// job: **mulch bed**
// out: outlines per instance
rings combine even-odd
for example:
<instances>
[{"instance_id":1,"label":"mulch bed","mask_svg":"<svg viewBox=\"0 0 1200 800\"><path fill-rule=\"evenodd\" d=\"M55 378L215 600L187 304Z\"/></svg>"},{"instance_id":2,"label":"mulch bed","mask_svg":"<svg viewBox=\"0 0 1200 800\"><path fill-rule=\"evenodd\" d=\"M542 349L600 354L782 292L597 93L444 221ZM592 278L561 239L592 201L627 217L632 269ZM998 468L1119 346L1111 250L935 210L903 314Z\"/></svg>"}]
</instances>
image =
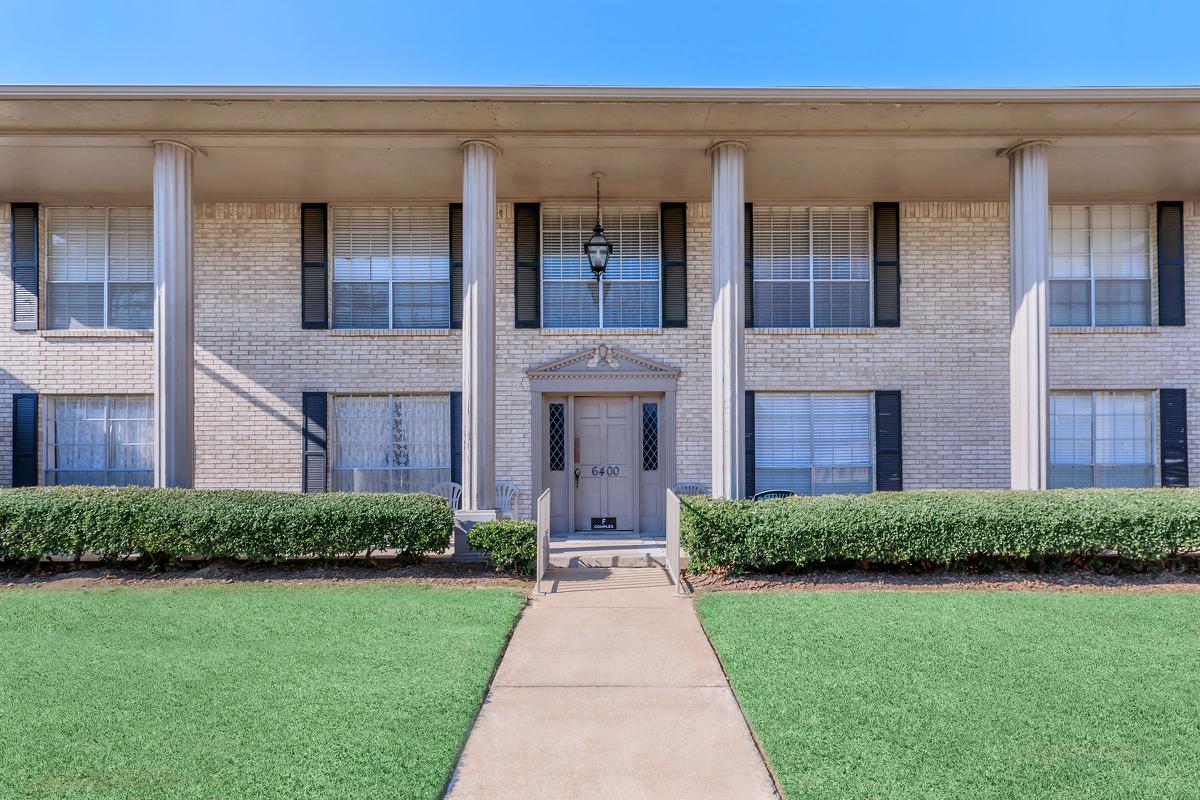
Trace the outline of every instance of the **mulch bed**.
<instances>
[{"instance_id":1,"label":"mulch bed","mask_svg":"<svg viewBox=\"0 0 1200 800\"><path fill-rule=\"evenodd\" d=\"M247 583L302 584L325 583L414 583L461 587L505 586L526 591L532 584L528 581L496 573L482 563L444 562L408 565L387 561L343 564L319 564L311 562L295 562L272 566L234 562L217 562L191 569L177 569L155 572L120 566L98 566L94 564L42 564L36 572L0 567L0 589L13 587L76 588L103 588L121 586L178 586Z\"/></svg>"},{"instance_id":2,"label":"mulch bed","mask_svg":"<svg viewBox=\"0 0 1200 800\"><path fill-rule=\"evenodd\" d=\"M987 574L946 570L936 570L925 572L890 572L847 569L843 570L816 570L785 574L711 574L687 575L688 582L695 591L830 590L889 590L914 591L979 590L1079 592L1200 592L1200 573L1195 570L1151 573L1119 573L1109 574L1079 570L1040 574L1014 571L999 571Z\"/></svg>"},{"instance_id":3,"label":"mulch bed","mask_svg":"<svg viewBox=\"0 0 1200 800\"><path fill-rule=\"evenodd\" d=\"M39 565L38 571L0 566L0 588L23 587L46 588L101 588L121 586L178 586L247 583L303 584L322 583L414 583L462 587L486 587L503 586L525 591L531 589L531 581L497 573L482 563L441 561L412 565L387 560L324 564L300 561L274 565L250 564L232 561L154 572L129 566L61 563ZM1200 572L1193 569L1142 573L1130 572L1105 573L1075 570L1040 574L1013 570L983 573L958 570L902 571L847 569L816 569L785 574L744 573L740 574L707 573L687 575L687 582L694 591L833 590L883 590L916 591L979 590L1079 592L1200 592Z\"/></svg>"}]
</instances>

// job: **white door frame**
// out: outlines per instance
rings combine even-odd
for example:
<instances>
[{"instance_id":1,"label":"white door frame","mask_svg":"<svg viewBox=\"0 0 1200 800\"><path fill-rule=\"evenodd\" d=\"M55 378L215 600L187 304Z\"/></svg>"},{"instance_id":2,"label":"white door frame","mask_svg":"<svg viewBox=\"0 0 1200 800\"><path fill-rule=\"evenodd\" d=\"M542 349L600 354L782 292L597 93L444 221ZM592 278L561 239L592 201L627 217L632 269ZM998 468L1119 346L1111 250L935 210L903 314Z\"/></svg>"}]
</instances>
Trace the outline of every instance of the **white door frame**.
<instances>
[{"instance_id":1,"label":"white door frame","mask_svg":"<svg viewBox=\"0 0 1200 800\"><path fill-rule=\"evenodd\" d=\"M679 370L607 345L599 345L528 370L531 396L531 484L535 497L543 490L546 407L551 398L567 401L564 446L569 449L563 462L573 471L574 413L574 396L628 396L640 401L650 395L661 395L662 405L659 421L659 456L665 487L675 485L676 464L675 433L675 399ZM640 470L635 470L634 519L635 531L640 531ZM635 463L640 463L640 409L635 404L632 428L639 444L633 450ZM569 528L574 529L574 490L568 496L566 520ZM568 485L574 487L573 474L568 474Z\"/></svg>"}]
</instances>

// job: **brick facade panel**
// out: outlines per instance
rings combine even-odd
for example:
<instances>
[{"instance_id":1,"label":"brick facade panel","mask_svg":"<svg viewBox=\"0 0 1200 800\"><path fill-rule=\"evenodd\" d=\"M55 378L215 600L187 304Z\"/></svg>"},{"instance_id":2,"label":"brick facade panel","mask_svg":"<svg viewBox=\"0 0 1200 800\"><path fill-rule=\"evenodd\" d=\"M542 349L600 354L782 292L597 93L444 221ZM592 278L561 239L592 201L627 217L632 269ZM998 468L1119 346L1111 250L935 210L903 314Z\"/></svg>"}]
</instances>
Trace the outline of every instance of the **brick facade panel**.
<instances>
[{"instance_id":1,"label":"brick facade panel","mask_svg":"<svg viewBox=\"0 0 1200 800\"><path fill-rule=\"evenodd\" d=\"M861 331L746 332L746 386L755 390L903 390L905 488L1008 486L1008 204L995 202L902 203L902 328ZM300 487L300 401L302 392L449 392L461 388L461 333L454 331L419 333L304 331L299 326L299 205L290 203L197 204L195 224L196 358L196 480L200 487L236 486L294 490ZM645 332L568 332L514 328L512 203L497 204L496 278L497 479L514 481L523 489L519 510L528 515L532 500L531 398L526 369L604 341L679 369L675 430L677 479L709 481L711 268L708 203L688 204L688 328ZM76 335L12 331L8 205L0 205L0 443L0 485L11 481L11 394L26 391L50 393L152 392L153 352L149 336ZM1189 388L1192 463L1200 466L1200 380L1195 369L1200 346L1200 215L1196 202L1186 204L1188 328L1051 334L1051 379L1053 388Z\"/></svg>"}]
</instances>

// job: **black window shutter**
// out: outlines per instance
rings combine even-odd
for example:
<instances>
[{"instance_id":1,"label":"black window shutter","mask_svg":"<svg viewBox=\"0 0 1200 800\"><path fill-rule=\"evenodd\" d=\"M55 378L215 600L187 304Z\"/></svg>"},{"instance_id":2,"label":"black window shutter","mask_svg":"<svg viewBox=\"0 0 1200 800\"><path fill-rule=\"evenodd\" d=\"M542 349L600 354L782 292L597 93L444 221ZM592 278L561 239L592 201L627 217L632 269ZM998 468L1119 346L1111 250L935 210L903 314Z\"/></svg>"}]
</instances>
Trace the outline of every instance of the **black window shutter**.
<instances>
[{"instance_id":1,"label":"black window shutter","mask_svg":"<svg viewBox=\"0 0 1200 800\"><path fill-rule=\"evenodd\" d=\"M328 208L326 204L306 203L301 205L301 275L302 329L328 329L328 253L327 240Z\"/></svg>"},{"instance_id":2,"label":"black window shutter","mask_svg":"<svg viewBox=\"0 0 1200 800\"><path fill-rule=\"evenodd\" d=\"M744 292L745 316L745 327L754 328L753 301L754 297L753 238L753 223L752 204L746 202L744 220L744 258L745 280Z\"/></svg>"},{"instance_id":3,"label":"black window shutter","mask_svg":"<svg viewBox=\"0 0 1200 800\"><path fill-rule=\"evenodd\" d=\"M328 396L322 392L305 392L302 396L303 430L302 455L302 492L328 492L327 480L328 424Z\"/></svg>"},{"instance_id":4,"label":"black window shutter","mask_svg":"<svg viewBox=\"0 0 1200 800\"><path fill-rule=\"evenodd\" d=\"M874 324L878 327L900 327L900 239L899 204L894 202L874 203Z\"/></svg>"},{"instance_id":5,"label":"black window shutter","mask_svg":"<svg viewBox=\"0 0 1200 800\"><path fill-rule=\"evenodd\" d=\"M662 203L660 207L660 233L662 245L662 275L661 286L662 320L663 327L687 327L687 284L686 203Z\"/></svg>"},{"instance_id":6,"label":"black window shutter","mask_svg":"<svg viewBox=\"0 0 1200 800\"><path fill-rule=\"evenodd\" d=\"M745 495L748 499L755 495L755 419L754 400L755 392L747 390L745 394L744 425L745 455Z\"/></svg>"},{"instance_id":7,"label":"black window shutter","mask_svg":"<svg viewBox=\"0 0 1200 800\"><path fill-rule=\"evenodd\" d=\"M1185 326L1185 301L1184 282L1185 260L1183 224L1183 203L1178 201L1166 201L1157 203L1158 278L1159 282L1159 326Z\"/></svg>"},{"instance_id":8,"label":"black window shutter","mask_svg":"<svg viewBox=\"0 0 1200 800\"><path fill-rule=\"evenodd\" d=\"M13 405L12 428L12 469L11 486L16 487L36 486L38 482L37 469L37 441L38 403L36 394L14 394L12 399Z\"/></svg>"},{"instance_id":9,"label":"black window shutter","mask_svg":"<svg viewBox=\"0 0 1200 800\"><path fill-rule=\"evenodd\" d=\"M463 283L463 207L461 203L450 203L449 209L450 296L450 329L462 329L464 288Z\"/></svg>"},{"instance_id":10,"label":"black window shutter","mask_svg":"<svg viewBox=\"0 0 1200 800\"><path fill-rule=\"evenodd\" d=\"M540 313L540 206L536 203L519 203L514 206L515 294L515 327L520 328L539 328L541 324Z\"/></svg>"},{"instance_id":11,"label":"black window shutter","mask_svg":"<svg viewBox=\"0 0 1200 800\"><path fill-rule=\"evenodd\" d=\"M463 454L462 447L463 440L462 431L462 392L451 392L450 397L451 481L461 485L462 481L462 458Z\"/></svg>"},{"instance_id":12,"label":"black window shutter","mask_svg":"<svg viewBox=\"0 0 1200 800\"><path fill-rule=\"evenodd\" d=\"M903 490L902 469L902 445L901 394L899 390L875 391L876 453L876 491L899 491Z\"/></svg>"},{"instance_id":13,"label":"black window shutter","mask_svg":"<svg viewBox=\"0 0 1200 800\"><path fill-rule=\"evenodd\" d=\"M1161 472L1162 487L1185 487L1189 486L1188 465L1187 409L1185 389L1164 388L1159 390L1160 402Z\"/></svg>"},{"instance_id":14,"label":"black window shutter","mask_svg":"<svg viewBox=\"0 0 1200 800\"><path fill-rule=\"evenodd\" d=\"M13 286L13 308L12 329L17 330L36 330L38 326L39 271L38 266L38 205L33 203L13 203L11 207L11 275Z\"/></svg>"}]
</instances>

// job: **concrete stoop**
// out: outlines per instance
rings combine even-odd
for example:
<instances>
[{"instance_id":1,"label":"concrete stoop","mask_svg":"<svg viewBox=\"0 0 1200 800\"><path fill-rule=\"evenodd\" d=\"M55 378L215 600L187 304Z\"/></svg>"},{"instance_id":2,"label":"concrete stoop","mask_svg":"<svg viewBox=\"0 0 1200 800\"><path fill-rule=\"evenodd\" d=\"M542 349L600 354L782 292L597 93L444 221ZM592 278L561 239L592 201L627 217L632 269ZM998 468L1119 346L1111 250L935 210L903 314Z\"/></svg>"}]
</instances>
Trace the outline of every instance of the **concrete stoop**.
<instances>
[{"instance_id":1,"label":"concrete stoop","mask_svg":"<svg viewBox=\"0 0 1200 800\"><path fill-rule=\"evenodd\" d=\"M617 537L610 535L577 534L573 536L552 538L550 549L550 566L556 567L627 568L651 567L666 568L665 538L659 537Z\"/></svg>"}]
</instances>

